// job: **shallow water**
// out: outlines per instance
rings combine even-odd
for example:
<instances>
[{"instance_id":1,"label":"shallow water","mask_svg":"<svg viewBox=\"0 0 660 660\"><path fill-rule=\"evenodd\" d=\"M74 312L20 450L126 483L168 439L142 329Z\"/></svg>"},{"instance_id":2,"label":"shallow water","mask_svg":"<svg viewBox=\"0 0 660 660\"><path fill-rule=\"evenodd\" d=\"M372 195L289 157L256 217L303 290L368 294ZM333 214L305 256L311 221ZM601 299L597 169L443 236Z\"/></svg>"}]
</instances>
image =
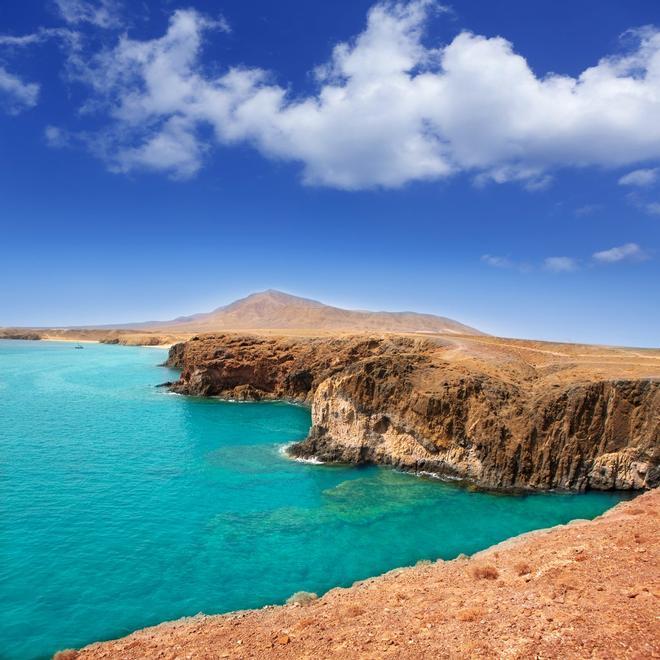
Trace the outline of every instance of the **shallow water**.
<instances>
[{"instance_id":1,"label":"shallow water","mask_svg":"<svg viewBox=\"0 0 660 660\"><path fill-rule=\"evenodd\" d=\"M378 468L354 468L304 464L287 459L280 450L283 444L305 437L311 420L307 409L280 403L228 403L175 396L153 386L176 377L176 373L156 365L167 357L164 350L90 344L77 351L69 343L0 341L0 658L42 658L60 649L123 635L138 628L198 612L214 613L281 602L298 590L320 592L426 558L451 558L462 552L469 554L515 534L580 518L593 518L622 499L622 494L606 493L518 496L471 492L458 486Z\"/></svg>"}]
</instances>

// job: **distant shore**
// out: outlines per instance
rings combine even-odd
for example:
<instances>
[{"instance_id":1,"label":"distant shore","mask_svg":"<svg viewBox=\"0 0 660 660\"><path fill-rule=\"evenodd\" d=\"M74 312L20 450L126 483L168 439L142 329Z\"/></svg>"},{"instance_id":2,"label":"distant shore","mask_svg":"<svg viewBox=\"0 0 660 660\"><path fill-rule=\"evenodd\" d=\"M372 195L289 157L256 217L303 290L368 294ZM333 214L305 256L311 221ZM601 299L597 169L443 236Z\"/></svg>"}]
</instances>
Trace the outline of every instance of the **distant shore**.
<instances>
[{"instance_id":1,"label":"distant shore","mask_svg":"<svg viewBox=\"0 0 660 660\"><path fill-rule=\"evenodd\" d=\"M105 342L101 340L83 339L78 339L55 337L44 335L37 341L48 341L81 344L100 344L113 345L108 342ZM165 349L169 350L174 345L173 343L167 344L126 344L119 342L117 345L150 348Z\"/></svg>"},{"instance_id":2,"label":"distant shore","mask_svg":"<svg viewBox=\"0 0 660 660\"><path fill-rule=\"evenodd\" d=\"M102 343L98 340L82 339L75 339L58 337L42 336L38 341L51 341L55 342L76 343L87 343L91 344L96 343Z\"/></svg>"},{"instance_id":3,"label":"distant shore","mask_svg":"<svg viewBox=\"0 0 660 660\"><path fill-rule=\"evenodd\" d=\"M152 347L170 349L176 342L186 340L188 336L179 336L168 334L155 334L155 333L113 329L109 330L100 329L36 328L0 328L0 339L35 341L50 341L74 343L100 343Z\"/></svg>"}]
</instances>

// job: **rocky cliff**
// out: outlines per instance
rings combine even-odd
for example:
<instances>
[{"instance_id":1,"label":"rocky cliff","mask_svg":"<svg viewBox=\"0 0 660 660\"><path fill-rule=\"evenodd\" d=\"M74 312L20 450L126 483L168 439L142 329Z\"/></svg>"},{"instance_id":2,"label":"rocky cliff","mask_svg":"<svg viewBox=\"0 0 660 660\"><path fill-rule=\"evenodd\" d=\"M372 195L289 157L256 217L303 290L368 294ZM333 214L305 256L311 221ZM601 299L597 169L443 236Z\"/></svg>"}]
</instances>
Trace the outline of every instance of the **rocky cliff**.
<instances>
[{"instance_id":1,"label":"rocky cliff","mask_svg":"<svg viewBox=\"0 0 660 660\"><path fill-rule=\"evenodd\" d=\"M306 440L289 448L292 455L336 462L386 464L413 471L466 480L483 487L503 489L642 489L660 484L660 352L524 342L483 337L432 337L401 336L317 338L284 338L225 335L198 336L171 349L168 364L182 369L181 378L171 388L178 393L245 400L286 399L311 404L313 425Z\"/></svg>"}]
</instances>

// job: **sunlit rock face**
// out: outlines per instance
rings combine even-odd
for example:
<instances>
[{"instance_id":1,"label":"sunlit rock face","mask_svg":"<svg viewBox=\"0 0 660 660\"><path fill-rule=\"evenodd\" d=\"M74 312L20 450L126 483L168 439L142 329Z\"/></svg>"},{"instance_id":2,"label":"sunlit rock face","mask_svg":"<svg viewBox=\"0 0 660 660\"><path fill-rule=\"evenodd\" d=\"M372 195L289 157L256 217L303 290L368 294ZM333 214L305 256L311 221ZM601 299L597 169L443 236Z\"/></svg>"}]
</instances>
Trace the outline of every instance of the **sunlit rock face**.
<instances>
[{"instance_id":1,"label":"sunlit rock face","mask_svg":"<svg viewBox=\"0 0 660 660\"><path fill-rule=\"evenodd\" d=\"M208 335L172 347L168 364L182 368L181 378L171 388L178 393L246 400L287 399L312 405L312 427L307 439L289 449L293 455L332 462L389 464L407 470L466 480L483 487L503 489L644 489L660 484L660 381L657 376L657 355L639 356L632 351L505 340L484 337L350 336L323 338Z\"/></svg>"}]
</instances>

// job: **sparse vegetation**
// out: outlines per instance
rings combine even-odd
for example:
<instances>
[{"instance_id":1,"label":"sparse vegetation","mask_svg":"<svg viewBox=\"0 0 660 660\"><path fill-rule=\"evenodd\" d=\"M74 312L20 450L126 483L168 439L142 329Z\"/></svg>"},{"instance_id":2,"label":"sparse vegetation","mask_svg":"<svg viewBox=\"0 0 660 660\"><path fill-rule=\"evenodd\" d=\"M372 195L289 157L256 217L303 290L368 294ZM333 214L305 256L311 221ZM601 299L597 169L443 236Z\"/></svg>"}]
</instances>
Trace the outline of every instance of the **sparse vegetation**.
<instances>
[{"instance_id":1,"label":"sparse vegetation","mask_svg":"<svg viewBox=\"0 0 660 660\"><path fill-rule=\"evenodd\" d=\"M515 571L518 576L522 576L531 574L532 570L530 565L526 562L517 562L514 566Z\"/></svg>"},{"instance_id":2,"label":"sparse vegetation","mask_svg":"<svg viewBox=\"0 0 660 660\"><path fill-rule=\"evenodd\" d=\"M301 591L295 593L287 599L286 604L291 605L303 606L309 604L318 598L318 594L310 592Z\"/></svg>"},{"instance_id":3,"label":"sparse vegetation","mask_svg":"<svg viewBox=\"0 0 660 660\"><path fill-rule=\"evenodd\" d=\"M498 578L499 574L497 570L494 566L486 565L477 566L472 569L472 574L475 579L483 579L494 580Z\"/></svg>"},{"instance_id":4,"label":"sparse vegetation","mask_svg":"<svg viewBox=\"0 0 660 660\"><path fill-rule=\"evenodd\" d=\"M359 616L365 613L366 611L364 608L357 605L352 605L346 608L345 612L348 617L354 617Z\"/></svg>"},{"instance_id":5,"label":"sparse vegetation","mask_svg":"<svg viewBox=\"0 0 660 660\"><path fill-rule=\"evenodd\" d=\"M471 607L459 611L456 616L457 619L464 622L471 622L475 621L483 616L484 612L482 608L476 607Z\"/></svg>"},{"instance_id":6,"label":"sparse vegetation","mask_svg":"<svg viewBox=\"0 0 660 660\"><path fill-rule=\"evenodd\" d=\"M52 660L74 660L78 657L79 653L76 649L66 649L55 653Z\"/></svg>"}]
</instances>

